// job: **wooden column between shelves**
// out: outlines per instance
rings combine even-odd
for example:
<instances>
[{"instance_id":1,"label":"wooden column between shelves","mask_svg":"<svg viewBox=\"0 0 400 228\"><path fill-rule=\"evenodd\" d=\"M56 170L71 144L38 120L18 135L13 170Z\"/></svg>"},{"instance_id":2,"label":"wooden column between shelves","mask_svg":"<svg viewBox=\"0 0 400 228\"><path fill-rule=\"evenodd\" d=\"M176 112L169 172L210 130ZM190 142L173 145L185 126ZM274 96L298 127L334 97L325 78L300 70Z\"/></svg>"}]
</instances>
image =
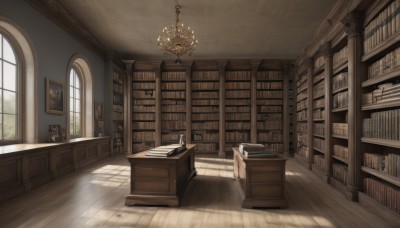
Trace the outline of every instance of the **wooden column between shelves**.
<instances>
[{"instance_id":1,"label":"wooden column between shelves","mask_svg":"<svg viewBox=\"0 0 400 228\"><path fill-rule=\"evenodd\" d=\"M225 129L226 131L225 118L225 77L227 61L220 61L218 62L219 72L219 151L218 156L223 157L225 156L225 147L226 149L225 143L226 139L225 136L226 134Z\"/></svg>"},{"instance_id":2,"label":"wooden column between shelves","mask_svg":"<svg viewBox=\"0 0 400 228\"><path fill-rule=\"evenodd\" d=\"M308 102L307 117L308 121L307 122L308 134L307 132L308 150L307 165L309 169L312 169L313 157L314 153L313 152L313 131L314 133L313 124L313 82L314 66L312 58L308 59L307 82L308 90L307 88L308 95L307 104Z\"/></svg>"},{"instance_id":3,"label":"wooden column between shelves","mask_svg":"<svg viewBox=\"0 0 400 228\"><path fill-rule=\"evenodd\" d=\"M322 54L324 55L325 69L324 67L325 80L324 78L325 88L324 92L325 102L324 106L325 108L325 114L324 118L325 122L325 146L324 144L325 152L324 157L325 165L325 169L324 178L326 182L329 182L329 178L332 172L332 165L331 167L333 151L332 138L332 131L331 127L332 125L331 116L332 98L331 94L332 88L332 68L333 70L332 61L332 54L331 43L329 42L324 44L322 48Z\"/></svg>"},{"instance_id":4,"label":"wooden column between shelves","mask_svg":"<svg viewBox=\"0 0 400 228\"><path fill-rule=\"evenodd\" d=\"M190 65L186 67L186 134L186 142L187 144L191 144L192 124L192 70L191 65L192 67L191 63Z\"/></svg>"},{"instance_id":5,"label":"wooden column between shelves","mask_svg":"<svg viewBox=\"0 0 400 228\"><path fill-rule=\"evenodd\" d=\"M122 62L125 64L127 79L125 103L125 110L124 117L126 121L124 129L124 134L125 134L124 138L125 146L126 149L128 154L132 154L132 84L133 68L134 60L126 60Z\"/></svg>"},{"instance_id":6,"label":"wooden column between shelves","mask_svg":"<svg viewBox=\"0 0 400 228\"><path fill-rule=\"evenodd\" d=\"M250 139L251 143L257 143L257 74L259 66L261 62L261 60L252 60L251 63L252 67L251 76L251 117L250 115L251 120L250 133Z\"/></svg>"},{"instance_id":7,"label":"wooden column between shelves","mask_svg":"<svg viewBox=\"0 0 400 228\"><path fill-rule=\"evenodd\" d=\"M292 119L293 117L293 154L294 152L293 157L294 155L299 153L298 148L298 141L297 134L298 136L297 121L297 82L299 78L299 75L297 67L295 70L293 82L293 113Z\"/></svg>"},{"instance_id":8,"label":"wooden column between shelves","mask_svg":"<svg viewBox=\"0 0 400 228\"><path fill-rule=\"evenodd\" d=\"M283 117L283 133L283 153L287 156L289 156L289 133L290 135L289 127L290 123L289 118L289 83L290 71L290 67L289 65L285 65L284 67L283 65Z\"/></svg>"},{"instance_id":9,"label":"wooden column between shelves","mask_svg":"<svg viewBox=\"0 0 400 228\"><path fill-rule=\"evenodd\" d=\"M155 145L156 147L161 145L161 63L163 62L153 62L153 67L155 74L155 110L156 108L155 117Z\"/></svg>"},{"instance_id":10,"label":"wooden column between shelves","mask_svg":"<svg viewBox=\"0 0 400 228\"><path fill-rule=\"evenodd\" d=\"M348 89L349 93L348 110L348 149L349 153L348 168L347 189L350 193L349 198L354 201L358 201L358 193L361 183L361 172L360 168L361 164L361 140L361 99L362 96L361 91L361 65L362 43L362 14L358 12L354 12L345 17L342 22L344 24L348 37Z\"/></svg>"}]
</instances>

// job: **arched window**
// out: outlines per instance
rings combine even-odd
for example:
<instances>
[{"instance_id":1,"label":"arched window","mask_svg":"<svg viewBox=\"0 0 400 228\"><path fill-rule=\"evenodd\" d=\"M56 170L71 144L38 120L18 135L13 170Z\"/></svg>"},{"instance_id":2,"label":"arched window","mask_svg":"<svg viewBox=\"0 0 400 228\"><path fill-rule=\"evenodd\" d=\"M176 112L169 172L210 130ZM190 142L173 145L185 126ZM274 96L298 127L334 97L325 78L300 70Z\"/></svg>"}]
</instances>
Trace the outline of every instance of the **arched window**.
<instances>
[{"instance_id":1,"label":"arched window","mask_svg":"<svg viewBox=\"0 0 400 228\"><path fill-rule=\"evenodd\" d=\"M74 67L70 69L69 84L69 122L70 138L81 137L82 135L82 87L80 72Z\"/></svg>"},{"instance_id":2,"label":"arched window","mask_svg":"<svg viewBox=\"0 0 400 228\"><path fill-rule=\"evenodd\" d=\"M20 82L18 66L19 67L18 59L16 55L14 49L8 40L4 35L0 33L0 129L0 138L1 144L15 143L20 140L20 125L21 119L19 115L20 106L19 97L19 82Z\"/></svg>"}]
</instances>

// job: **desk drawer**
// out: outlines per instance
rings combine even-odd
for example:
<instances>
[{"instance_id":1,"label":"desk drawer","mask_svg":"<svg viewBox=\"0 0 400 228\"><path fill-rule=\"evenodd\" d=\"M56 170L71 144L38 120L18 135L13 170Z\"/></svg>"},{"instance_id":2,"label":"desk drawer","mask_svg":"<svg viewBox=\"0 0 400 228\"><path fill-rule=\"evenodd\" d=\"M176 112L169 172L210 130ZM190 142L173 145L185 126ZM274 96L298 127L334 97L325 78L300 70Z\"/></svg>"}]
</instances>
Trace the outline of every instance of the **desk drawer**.
<instances>
[{"instance_id":1,"label":"desk drawer","mask_svg":"<svg viewBox=\"0 0 400 228\"><path fill-rule=\"evenodd\" d=\"M282 183L282 173L280 172L265 172L263 173L253 173L249 175L250 183Z\"/></svg>"},{"instance_id":2,"label":"desk drawer","mask_svg":"<svg viewBox=\"0 0 400 228\"><path fill-rule=\"evenodd\" d=\"M134 167L134 178L169 178L170 175L168 166L152 167L147 167L138 166Z\"/></svg>"}]
</instances>

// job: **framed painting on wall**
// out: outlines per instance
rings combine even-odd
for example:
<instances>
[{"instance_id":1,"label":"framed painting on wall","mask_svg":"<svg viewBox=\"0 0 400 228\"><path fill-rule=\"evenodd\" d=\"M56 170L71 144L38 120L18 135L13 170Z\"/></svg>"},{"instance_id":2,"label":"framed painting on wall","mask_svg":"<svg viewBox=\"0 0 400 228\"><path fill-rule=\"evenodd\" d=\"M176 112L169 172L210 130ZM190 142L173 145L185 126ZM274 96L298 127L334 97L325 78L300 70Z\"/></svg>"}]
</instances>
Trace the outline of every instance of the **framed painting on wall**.
<instances>
[{"instance_id":1,"label":"framed painting on wall","mask_svg":"<svg viewBox=\"0 0 400 228\"><path fill-rule=\"evenodd\" d=\"M65 106L65 97L64 84L61 82L56 81L52 79L46 78L46 111L47 113L63 115L64 114Z\"/></svg>"},{"instance_id":2,"label":"framed painting on wall","mask_svg":"<svg viewBox=\"0 0 400 228\"><path fill-rule=\"evenodd\" d=\"M104 107L102 103L99 103L95 102L94 105L94 119L97 120L103 120L104 111Z\"/></svg>"}]
</instances>

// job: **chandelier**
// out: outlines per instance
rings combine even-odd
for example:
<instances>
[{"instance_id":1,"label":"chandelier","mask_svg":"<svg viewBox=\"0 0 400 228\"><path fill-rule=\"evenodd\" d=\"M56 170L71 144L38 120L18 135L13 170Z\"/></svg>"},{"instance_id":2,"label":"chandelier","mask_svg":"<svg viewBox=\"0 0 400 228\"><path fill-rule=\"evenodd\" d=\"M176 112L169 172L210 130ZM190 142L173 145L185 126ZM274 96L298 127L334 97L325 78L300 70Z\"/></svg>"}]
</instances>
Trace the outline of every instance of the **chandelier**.
<instances>
[{"instance_id":1,"label":"chandelier","mask_svg":"<svg viewBox=\"0 0 400 228\"><path fill-rule=\"evenodd\" d=\"M190 56L193 52L198 41L194 35L194 31L189 28L191 27L184 27L183 23L180 23L179 15L180 13L180 6L178 3L175 7L176 11L176 23L169 28L165 27L162 31L162 34L158 38L158 46L160 46L165 55L173 55L177 56L176 64L181 62L180 57L184 55Z\"/></svg>"}]
</instances>

